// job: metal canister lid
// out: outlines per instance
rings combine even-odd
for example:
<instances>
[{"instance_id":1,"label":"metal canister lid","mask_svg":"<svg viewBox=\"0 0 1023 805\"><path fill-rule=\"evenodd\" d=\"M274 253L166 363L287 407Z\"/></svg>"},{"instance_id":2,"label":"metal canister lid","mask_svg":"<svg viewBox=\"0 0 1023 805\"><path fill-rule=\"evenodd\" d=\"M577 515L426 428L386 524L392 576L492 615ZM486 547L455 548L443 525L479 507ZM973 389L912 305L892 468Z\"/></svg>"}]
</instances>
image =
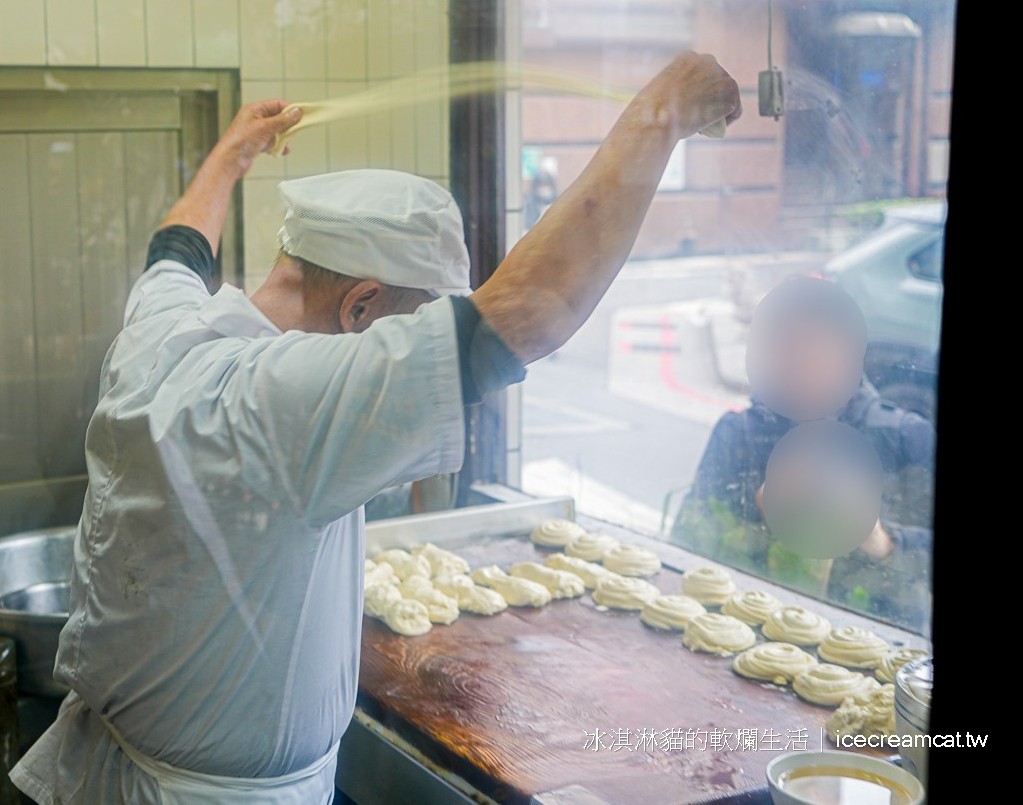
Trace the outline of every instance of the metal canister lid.
<instances>
[{"instance_id":1,"label":"metal canister lid","mask_svg":"<svg viewBox=\"0 0 1023 805\"><path fill-rule=\"evenodd\" d=\"M897 672L895 678L895 706L905 719L922 731L926 731L929 722L933 683L933 657L927 657L904 664Z\"/></svg>"},{"instance_id":2,"label":"metal canister lid","mask_svg":"<svg viewBox=\"0 0 1023 805\"><path fill-rule=\"evenodd\" d=\"M12 638L0 636L0 687L5 686L15 686L17 677L16 654L15 642Z\"/></svg>"}]
</instances>

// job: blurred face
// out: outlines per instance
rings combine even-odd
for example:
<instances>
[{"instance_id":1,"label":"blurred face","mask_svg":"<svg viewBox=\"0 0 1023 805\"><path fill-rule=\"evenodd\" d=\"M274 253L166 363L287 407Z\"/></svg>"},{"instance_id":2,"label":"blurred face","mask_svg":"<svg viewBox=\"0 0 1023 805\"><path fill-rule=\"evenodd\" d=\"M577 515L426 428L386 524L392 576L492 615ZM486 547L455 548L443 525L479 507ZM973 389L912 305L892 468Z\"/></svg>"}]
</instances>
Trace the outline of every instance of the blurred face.
<instances>
[{"instance_id":1,"label":"blurred face","mask_svg":"<svg viewBox=\"0 0 1023 805\"><path fill-rule=\"evenodd\" d=\"M803 420L838 411L849 401L860 381L863 354L840 329L821 321L797 320L779 324L763 336L758 346L750 345L750 349L759 356L764 366L765 382L775 410L791 418Z\"/></svg>"},{"instance_id":2,"label":"blurred face","mask_svg":"<svg viewBox=\"0 0 1023 805\"><path fill-rule=\"evenodd\" d=\"M845 407L860 385L866 348L866 328L862 313L848 293L828 281L799 277L781 283L769 292L754 311L747 342L746 367L752 392L769 408L783 417L802 422L832 417Z\"/></svg>"}]
</instances>

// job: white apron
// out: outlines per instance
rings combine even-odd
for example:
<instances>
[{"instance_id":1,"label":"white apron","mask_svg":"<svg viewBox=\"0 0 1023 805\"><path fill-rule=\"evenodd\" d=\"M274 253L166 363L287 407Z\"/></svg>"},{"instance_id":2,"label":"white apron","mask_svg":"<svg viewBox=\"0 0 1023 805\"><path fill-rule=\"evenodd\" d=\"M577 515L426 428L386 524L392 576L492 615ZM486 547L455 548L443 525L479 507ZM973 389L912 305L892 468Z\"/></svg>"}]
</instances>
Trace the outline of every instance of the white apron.
<instances>
[{"instance_id":1,"label":"white apron","mask_svg":"<svg viewBox=\"0 0 1023 805\"><path fill-rule=\"evenodd\" d=\"M143 771L157 780L162 805L286 805L329 805L333 798L336 763L339 743L334 745L324 756L305 768L287 775L269 778L239 778L210 775L175 767L167 763L140 753L123 739L110 723L102 720L112 737L126 755Z\"/></svg>"}]
</instances>

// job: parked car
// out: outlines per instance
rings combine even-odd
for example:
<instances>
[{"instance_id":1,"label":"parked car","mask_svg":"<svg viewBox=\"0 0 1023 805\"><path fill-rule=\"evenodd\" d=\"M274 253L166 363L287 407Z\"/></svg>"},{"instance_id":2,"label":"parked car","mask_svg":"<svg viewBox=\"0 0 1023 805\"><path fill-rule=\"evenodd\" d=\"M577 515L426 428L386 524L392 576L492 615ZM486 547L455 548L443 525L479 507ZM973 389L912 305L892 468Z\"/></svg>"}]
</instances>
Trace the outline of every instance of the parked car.
<instances>
[{"instance_id":1,"label":"parked car","mask_svg":"<svg viewBox=\"0 0 1023 805\"><path fill-rule=\"evenodd\" d=\"M933 420L936 408L937 359L939 354L943 287L944 227L948 207L943 200L889 208L881 226L856 245L838 254L825 263L823 273L837 282L857 300L867 319L869 339L865 373L884 397L904 408L915 411Z\"/></svg>"}]
</instances>

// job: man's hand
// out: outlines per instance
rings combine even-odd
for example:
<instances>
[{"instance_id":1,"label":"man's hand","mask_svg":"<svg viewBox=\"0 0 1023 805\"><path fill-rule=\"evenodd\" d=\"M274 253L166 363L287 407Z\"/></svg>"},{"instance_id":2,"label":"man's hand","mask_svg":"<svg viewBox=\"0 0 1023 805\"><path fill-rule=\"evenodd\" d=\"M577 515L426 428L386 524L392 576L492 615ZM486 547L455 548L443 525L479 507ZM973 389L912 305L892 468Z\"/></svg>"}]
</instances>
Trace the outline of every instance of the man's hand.
<instances>
[{"instance_id":1,"label":"man's hand","mask_svg":"<svg viewBox=\"0 0 1023 805\"><path fill-rule=\"evenodd\" d=\"M667 116L667 121L677 139L684 139L708 128L720 121L730 124L741 116L742 110L738 85L711 55L688 52L677 56L642 92L655 92L662 97L656 106L658 117Z\"/></svg>"},{"instance_id":2,"label":"man's hand","mask_svg":"<svg viewBox=\"0 0 1023 805\"><path fill-rule=\"evenodd\" d=\"M859 549L869 557L877 561L884 560L894 549L894 543L889 535L878 520L870 534L864 542L860 544Z\"/></svg>"},{"instance_id":3,"label":"man's hand","mask_svg":"<svg viewBox=\"0 0 1023 805\"><path fill-rule=\"evenodd\" d=\"M161 223L160 228L176 225L191 227L203 234L216 255L234 186L247 173L256 157L267 150L274 141L277 134L293 126L302 116L298 108L282 113L287 104L284 100L274 99L254 103L243 106L204 162L183 196L175 204Z\"/></svg>"},{"instance_id":4,"label":"man's hand","mask_svg":"<svg viewBox=\"0 0 1023 805\"><path fill-rule=\"evenodd\" d=\"M256 157L268 150L278 135L292 126L301 119L301 110L295 106L286 113L282 111L289 105L285 101L278 99L270 99L242 106L215 148L217 152L238 170L238 179L247 173ZM289 153L286 147L283 153Z\"/></svg>"}]
</instances>

